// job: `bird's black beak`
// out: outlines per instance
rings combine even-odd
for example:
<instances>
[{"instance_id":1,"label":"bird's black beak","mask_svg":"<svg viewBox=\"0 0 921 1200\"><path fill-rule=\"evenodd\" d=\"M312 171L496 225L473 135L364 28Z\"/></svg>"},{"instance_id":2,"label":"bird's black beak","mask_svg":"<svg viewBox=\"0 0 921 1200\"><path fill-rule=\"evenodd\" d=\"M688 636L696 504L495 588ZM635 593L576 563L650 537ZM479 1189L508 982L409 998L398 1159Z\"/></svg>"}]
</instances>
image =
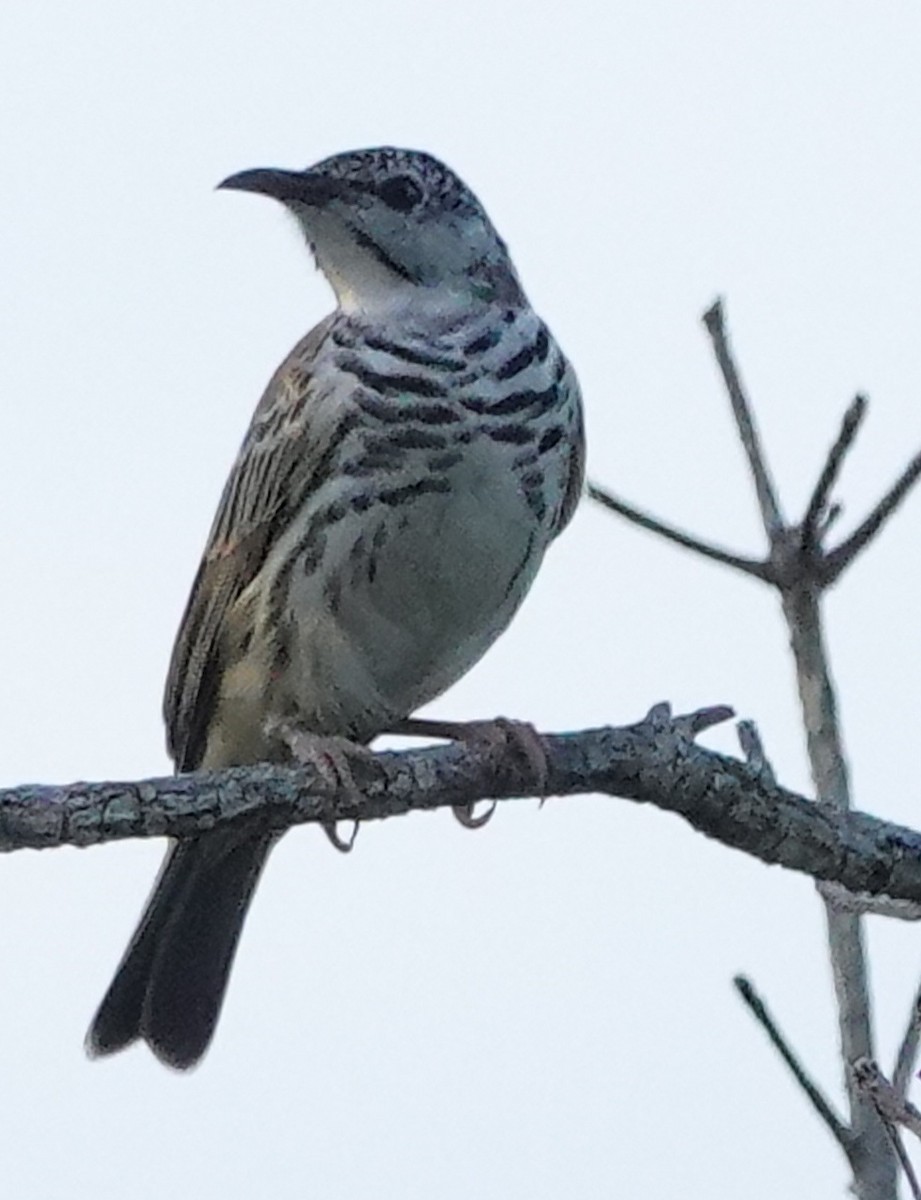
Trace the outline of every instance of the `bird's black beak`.
<instances>
[{"instance_id":1,"label":"bird's black beak","mask_svg":"<svg viewBox=\"0 0 921 1200\"><path fill-rule=\"evenodd\" d=\"M285 203L299 203L312 207L320 208L337 198L344 197L350 189L345 181L330 178L322 174L310 171L299 172L268 168L255 168L231 175L217 185L218 189L246 191L265 195Z\"/></svg>"}]
</instances>

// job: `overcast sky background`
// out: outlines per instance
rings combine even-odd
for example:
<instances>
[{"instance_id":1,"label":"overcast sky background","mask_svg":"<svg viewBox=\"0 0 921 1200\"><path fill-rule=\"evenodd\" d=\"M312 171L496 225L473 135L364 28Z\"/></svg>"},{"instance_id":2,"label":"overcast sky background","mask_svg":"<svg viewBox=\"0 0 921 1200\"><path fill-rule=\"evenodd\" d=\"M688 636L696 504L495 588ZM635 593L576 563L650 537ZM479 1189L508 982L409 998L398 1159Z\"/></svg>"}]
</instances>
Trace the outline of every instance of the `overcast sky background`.
<instances>
[{"instance_id":1,"label":"overcast sky background","mask_svg":"<svg viewBox=\"0 0 921 1200\"><path fill-rule=\"evenodd\" d=\"M530 296L578 366L587 403L591 475L651 510L745 552L762 547L751 492L699 315L721 293L783 497L800 510L848 400L863 388L873 407L840 494L856 521L921 444L921 73L921 7L904 3L485 2L232 2L8 0L0 9L0 396L0 717L3 783L142 777L167 771L159 707L166 660L222 484L261 388L284 353L332 304L291 224L270 201L212 190L227 173L256 165L301 166L342 149L392 142L427 149L449 161L480 195L510 245ZM821 910L809 882L709 843L671 816L607 798L505 804L484 833L468 834L443 811L367 826L347 859L313 829L292 832L274 853L247 926L217 1038L201 1069L187 1077L166 1072L144 1048L95 1064L82 1056L83 1033L130 935L163 853L156 843L11 855L0 864L0 1149L6 1193L27 1200L188 1197L426 1200L845 1195L845 1163L729 985L735 971L750 973L823 1086L840 1097L840 1070ZM661 698L683 709L723 702L756 719L783 783L810 787L779 606L767 590L673 549L584 504L511 629L481 664L430 711L459 718L507 714L556 731L635 720ZM915 497L828 602L829 633L859 807L917 826L921 802L917 773L921 496ZM889 1067L921 969L919 930L875 920L868 926L882 1064ZM734 750L731 727L707 743Z\"/></svg>"}]
</instances>

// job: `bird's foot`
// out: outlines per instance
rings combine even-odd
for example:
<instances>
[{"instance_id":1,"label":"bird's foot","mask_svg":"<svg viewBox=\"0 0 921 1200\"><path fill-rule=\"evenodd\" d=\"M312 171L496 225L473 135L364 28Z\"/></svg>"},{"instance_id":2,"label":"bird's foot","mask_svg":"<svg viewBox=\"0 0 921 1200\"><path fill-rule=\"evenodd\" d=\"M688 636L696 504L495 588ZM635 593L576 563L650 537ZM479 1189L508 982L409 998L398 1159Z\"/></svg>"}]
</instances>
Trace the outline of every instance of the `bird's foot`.
<instances>
[{"instance_id":1,"label":"bird's foot","mask_svg":"<svg viewBox=\"0 0 921 1200\"><path fill-rule=\"evenodd\" d=\"M531 771L529 789L544 802L549 773L549 767L543 739L531 723L500 718L467 722L452 722L409 718L387 732L411 736L434 737L463 742L485 757L491 765L499 766L509 752L515 753L527 763ZM479 829L491 819L496 807L494 800L482 814L475 816L475 804L452 806L455 818L466 828Z\"/></svg>"},{"instance_id":2,"label":"bird's foot","mask_svg":"<svg viewBox=\"0 0 921 1200\"><path fill-rule=\"evenodd\" d=\"M294 760L300 764L313 767L331 790L342 789L355 798L361 795L350 764L357 758L374 757L366 747L343 737L313 733L287 721L275 721L267 731L284 743ZM324 822L321 826L333 846L343 854L352 851L358 833L359 822L354 820L352 832L347 840L340 837L337 822Z\"/></svg>"}]
</instances>

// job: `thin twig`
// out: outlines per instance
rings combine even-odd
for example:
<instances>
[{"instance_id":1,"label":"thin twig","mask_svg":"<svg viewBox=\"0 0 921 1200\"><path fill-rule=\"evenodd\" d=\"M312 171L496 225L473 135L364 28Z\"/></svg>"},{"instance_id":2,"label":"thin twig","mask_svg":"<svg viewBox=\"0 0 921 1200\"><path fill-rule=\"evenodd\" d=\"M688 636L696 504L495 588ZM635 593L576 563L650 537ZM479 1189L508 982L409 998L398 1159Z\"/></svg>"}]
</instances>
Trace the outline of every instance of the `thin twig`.
<instances>
[{"instance_id":1,"label":"thin twig","mask_svg":"<svg viewBox=\"0 0 921 1200\"><path fill-rule=\"evenodd\" d=\"M775 489L761 444L755 420L728 343L725 327L722 301L718 299L703 316L703 321L713 344L714 351L728 392L741 441L747 456L756 491L759 508L766 534L771 545L785 526Z\"/></svg>"},{"instance_id":2,"label":"thin twig","mask_svg":"<svg viewBox=\"0 0 921 1200\"><path fill-rule=\"evenodd\" d=\"M738 555L706 542L657 519L619 499L599 485L589 482L587 492L590 498L642 528L660 535L684 548L695 552L707 558L767 582L773 582L773 573L768 563Z\"/></svg>"},{"instance_id":3,"label":"thin twig","mask_svg":"<svg viewBox=\"0 0 921 1200\"><path fill-rule=\"evenodd\" d=\"M819 547L824 518L830 516L829 497L840 473L844 460L855 439L867 410L867 399L859 393L846 410L839 433L829 452L821 473L814 489L801 526L805 550L810 553Z\"/></svg>"},{"instance_id":4,"label":"thin twig","mask_svg":"<svg viewBox=\"0 0 921 1200\"><path fill-rule=\"evenodd\" d=\"M901 1043L897 1055L893 1072L893 1086L901 1097L906 1098L921 1039L921 984L914 995L910 1017Z\"/></svg>"},{"instance_id":5,"label":"thin twig","mask_svg":"<svg viewBox=\"0 0 921 1200\"><path fill-rule=\"evenodd\" d=\"M834 583L857 556L869 543L885 522L896 510L921 475L921 453L919 453L910 462L896 482L854 532L825 556L822 569L822 584L826 587Z\"/></svg>"},{"instance_id":6,"label":"thin twig","mask_svg":"<svg viewBox=\"0 0 921 1200\"><path fill-rule=\"evenodd\" d=\"M750 980L743 976L736 976L732 982L755 1018L763 1028L818 1114L850 1159L852 1140L850 1130L806 1071L785 1039L763 1001L754 988Z\"/></svg>"}]
</instances>

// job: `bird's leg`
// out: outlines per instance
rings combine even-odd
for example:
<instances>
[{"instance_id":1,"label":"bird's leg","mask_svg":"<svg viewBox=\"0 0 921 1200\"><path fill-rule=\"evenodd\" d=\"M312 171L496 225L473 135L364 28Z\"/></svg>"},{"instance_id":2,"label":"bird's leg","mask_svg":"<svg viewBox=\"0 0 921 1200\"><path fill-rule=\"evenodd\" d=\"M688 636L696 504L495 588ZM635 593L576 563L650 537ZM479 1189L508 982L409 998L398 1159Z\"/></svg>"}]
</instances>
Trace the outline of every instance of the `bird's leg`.
<instances>
[{"instance_id":1,"label":"bird's leg","mask_svg":"<svg viewBox=\"0 0 921 1200\"><path fill-rule=\"evenodd\" d=\"M286 720L273 720L267 723L266 732L284 743L294 760L303 765L312 766L331 789L343 789L351 795L360 795L350 764L356 757L373 756L367 748L344 737L317 734ZM354 820L352 833L346 841L338 835L338 822L323 822L321 826L333 846L343 854L352 851L358 832L359 822Z\"/></svg>"},{"instance_id":2,"label":"bird's leg","mask_svg":"<svg viewBox=\"0 0 921 1200\"><path fill-rule=\"evenodd\" d=\"M490 763L498 765L509 751L517 752L531 768L532 790L543 800L549 775L548 762L543 740L532 724L500 717L495 719L466 722L454 722L412 718L408 718L389 728L387 732L407 736L432 737L464 742L485 756ZM453 806L452 811L459 822L467 828L478 829L487 823L492 816L497 804L494 800L482 815L474 816L474 804Z\"/></svg>"}]
</instances>

